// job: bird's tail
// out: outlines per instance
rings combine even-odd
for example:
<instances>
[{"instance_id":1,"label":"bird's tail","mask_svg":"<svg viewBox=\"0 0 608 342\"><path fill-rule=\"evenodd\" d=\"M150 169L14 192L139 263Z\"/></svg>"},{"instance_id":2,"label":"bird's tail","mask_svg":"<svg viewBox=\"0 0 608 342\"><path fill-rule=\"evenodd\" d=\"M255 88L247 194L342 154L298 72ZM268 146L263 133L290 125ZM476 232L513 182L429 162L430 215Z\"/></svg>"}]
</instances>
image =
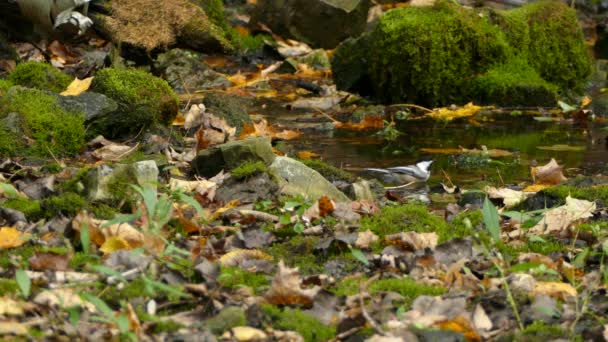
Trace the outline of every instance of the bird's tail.
<instances>
[{"instance_id":1,"label":"bird's tail","mask_svg":"<svg viewBox=\"0 0 608 342\"><path fill-rule=\"evenodd\" d=\"M375 168L368 168L364 170L370 172L385 173L389 173L391 172L385 169Z\"/></svg>"}]
</instances>

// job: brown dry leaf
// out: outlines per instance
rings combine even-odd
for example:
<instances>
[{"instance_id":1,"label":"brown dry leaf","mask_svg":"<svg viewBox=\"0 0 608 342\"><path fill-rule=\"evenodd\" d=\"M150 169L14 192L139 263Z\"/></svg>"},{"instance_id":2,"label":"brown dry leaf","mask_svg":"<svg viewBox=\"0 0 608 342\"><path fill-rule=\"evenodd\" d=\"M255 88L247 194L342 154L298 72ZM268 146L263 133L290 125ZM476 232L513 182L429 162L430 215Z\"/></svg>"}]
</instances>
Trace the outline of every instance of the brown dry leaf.
<instances>
[{"instance_id":1,"label":"brown dry leaf","mask_svg":"<svg viewBox=\"0 0 608 342\"><path fill-rule=\"evenodd\" d=\"M267 120L263 119L258 122L253 122L253 125L244 124L240 134L239 139L242 140L251 137L268 136L274 139L289 140L294 139L300 136L299 132L291 130L285 130L278 132L271 126L268 124Z\"/></svg>"},{"instance_id":2,"label":"brown dry leaf","mask_svg":"<svg viewBox=\"0 0 608 342\"><path fill-rule=\"evenodd\" d=\"M563 174L562 170L562 166L558 165L555 159L552 158L550 162L543 166L535 167L531 167L531 174L536 184L555 185L559 184L567 179Z\"/></svg>"},{"instance_id":3,"label":"brown dry leaf","mask_svg":"<svg viewBox=\"0 0 608 342\"><path fill-rule=\"evenodd\" d=\"M181 190L187 192L193 192L197 194L210 201L214 200L218 184L215 182L203 179L191 181L181 180L182 179L171 178L169 181L169 187L172 191Z\"/></svg>"},{"instance_id":4,"label":"brown dry leaf","mask_svg":"<svg viewBox=\"0 0 608 342\"><path fill-rule=\"evenodd\" d=\"M6 249L18 247L24 244L27 240L30 235L22 232L13 227L9 227L5 226L0 228L0 249Z\"/></svg>"},{"instance_id":5,"label":"brown dry leaf","mask_svg":"<svg viewBox=\"0 0 608 342\"><path fill-rule=\"evenodd\" d=\"M355 201L351 203L351 206L354 211L362 215L372 215L378 212L380 209L376 203L372 201L363 199L361 200Z\"/></svg>"},{"instance_id":6,"label":"brown dry leaf","mask_svg":"<svg viewBox=\"0 0 608 342\"><path fill-rule=\"evenodd\" d=\"M315 158L317 158L319 155L316 153L309 151L299 151L297 154L299 159L304 160L309 160Z\"/></svg>"},{"instance_id":7,"label":"brown dry leaf","mask_svg":"<svg viewBox=\"0 0 608 342\"><path fill-rule=\"evenodd\" d=\"M55 39L47 48L47 50L51 56L51 60L52 64L57 65L62 65L69 64L74 63L78 55L68 50L62 43Z\"/></svg>"},{"instance_id":8,"label":"brown dry leaf","mask_svg":"<svg viewBox=\"0 0 608 342\"><path fill-rule=\"evenodd\" d=\"M28 335L29 327L25 324L20 322L8 320L4 321L0 321L0 336L23 335Z\"/></svg>"},{"instance_id":9,"label":"brown dry leaf","mask_svg":"<svg viewBox=\"0 0 608 342\"><path fill-rule=\"evenodd\" d=\"M431 113L427 113L426 116L435 119L440 120L444 120L449 121L460 118L473 116L480 110L487 107L476 106L471 102L464 106L459 108L454 109L445 107L441 108L435 109Z\"/></svg>"},{"instance_id":10,"label":"brown dry leaf","mask_svg":"<svg viewBox=\"0 0 608 342\"><path fill-rule=\"evenodd\" d=\"M438 236L435 232L427 233L420 233L412 231L407 232L403 232L394 234L386 235L385 237L385 241L387 244L400 246L405 249L411 251L416 251L422 249L428 248L433 249L437 246L438 240Z\"/></svg>"},{"instance_id":11,"label":"brown dry leaf","mask_svg":"<svg viewBox=\"0 0 608 342\"><path fill-rule=\"evenodd\" d=\"M462 153L481 154L485 154L492 158L508 157L514 155L510 151L498 149L488 149L483 145L481 150L476 148L472 149L468 149L463 147L455 148L422 148L418 150L425 153L438 154L455 154Z\"/></svg>"},{"instance_id":12,"label":"brown dry leaf","mask_svg":"<svg viewBox=\"0 0 608 342\"><path fill-rule=\"evenodd\" d=\"M77 96L85 92L90 88L93 78L94 77L89 77L81 80L77 78L75 78L67 88L66 90L60 93L60 95L65 96Z\"/></svg>"},{"instance_id":13,"label":"brown dry leaf","mask_svg":"<svg viewBox=\"0 0 608 342\"><path fill-rule=\"evenodd\" d=\"M338 121L334 121L333 124L336 128L356 131L360 131L374 129L380 129L384 128L384 119L381 117L375 117L367 116L358 123L343 123Z\"/></svg>"},{"instance_id":14,"label":"brown dry leaf","mask_svg":"<svg viewBox=\"0 0 608 342\"><path fill-rule=\"evenodd\" d=\"M219 263L223 266L237 266L246 260L265 260L270 261L274 258L270 255L258 250L242 249L236 249L225 254L219 259Z\"/></svg>"},{"instance_id":15,"label":"brown dry leaf","mask_svg":"<svg viewBox=\"0 0 608 342\"><path fill-rule=\"evenodd\" d=\"M532 296L545 295L563 300L564 300L568 297L577 297L577 290L571 285L567 283L557 282L543 282L537 281L534 288L532 292Z\"/></svg>"},{"instance_id":16,"label":"brown dry leaf","mask_svg":"<svg viewBox=\"0 0 608 342\"><path fill-rule=\"evenodd\" d=\"M220 217L223 213L231 209L235 208L239 205L239 201L240 200L236 199L235 200L231 200L231 201L221 208L220 208L213 212L213 213L208 219L209 223L215 220Z\"/></svg>"},{"instance_id":17,"label":"brown dry leaf","mask_svg":"<svg viewBox=\"0 0 608 342\"><path fill-rule=\"evenodd\" d=\"M114 224L104 228L100 230L104 237L104 242L109 239L113 237L119 238L124 240L124 244L128 245L131 249L139 247L143 245L145 239L144 234L129 224L127 223L121 223L119 224ZM112 242L117 245L123 243L119 241ZM103 225L106 221L100 221ZM108 245L108 248L111 248L110 245Z\"/></svg>"},{"instance_id":18,"label":"brown dry leaf","mask_svg":"<svg viewBox=\"0 0 608 342\"><path fill-rule=\"evenodd\" d=\"M491 199L502 199L504 204L506 208L512 207L518 204L524 200L532 194L530 193L526 193L522 191L518 191L507 188L486 187L485 191Z\"/></svg>"},{"instance_id":19,"label":"brown dry leaf","mask_svg":"<svg viewBox=\"0 0 608 342\"><path fill-rule=\"evenodd\" d=\"M127 310L126 315L129 321L129 331L134 332L138 336L141 331L141 324L135 311L130 302L127 305L126 312Z\"/></svg>"},{"instance_id":20,"label":"brown dry leaf","mask_svg":"<svg viewBox=\"0 0 608 342\"><path fill-rule=\"evenodd\" d=\"M216 130L211 128L207 128L201 127L195 134L195 138L197 143L196 146L196 150L199 151L203 150L215 145L222 144L226 142L226 137L225 133Z\"/></svg>"},{"instance_id":21,"label":"brown dry leaf","mask_svg":"<svg viewBox=\"0 0 608 342\"><path fill-rule=\"evenodd\" d=\"M302 289L302 280L297 268L289 268L285 266L283 260L280 260L278 266L278 270L272 282L271 287L268 292L264 296L269 303L276 305L302 305L306 307L311 307L313 303L314 298L322 288L318 285L308 289Z\"/></svg>"},{"instance_id":22,"label":"brown dry leaf","mask_svg":"<svg viewBox=\"0 0 608 342\"><path fill-rule=\"evenodd\" d=\"M569 196L567 196L565 205L551 209L544 213L544 217L533 227L529 231L529 233L536 234L548 234L554 232L561 232L569 228L573 223L584 220L593 216L593 214L596 209L596 203L584 200L575 199Z\"/></svg>"},{"instance_id":23,"label":"brown dry leaf","mask_svg":"<svg viewBox=\"0 0 608 342\"><path fill-rule=\"evenodd\" d=\"M332 213L336 207L336 203L326 196L323 196L318 200L302 214L302 219L307 222L311 222L316 219L324 217Z\"/></svg>"},{"instance_id":24,"label":"brown dry leaf","mask_svg":"<svg viewBox=\"0 0 608 342\"><path fill-rule=\"evenodd\" d=\"M122 145L113 143L99 148L92 152L92 155L99 160L108 161L118 161L123 158L131 154L137 150L138 144L132 147L127 145Z\"/></svg>"},{"instance_id":25,"label":"brown dry leaf","mask_svg":"<svg viewBox=\"0 0 608 342\"><path fill-rule=\"evenodd\" d=\"M473 325L478 331L481 330L489 331L492 330L493 324L491 320L481 305L482 304L477 304L473 313L472 317Z\"/></svg>"},{"instance_id":26,"label":"brown dry leaf","mask_svg":"<svg viewBox=\"0 0 608 342\"><path fill-rule=\"evenodd\" d=\"M104 243L105 239L104 235L99 227L100 227L102 221L95 219L91 215L84 211L82 211L72 220L72 229L80 234L81 229L86 226L89 233L90 239L95 245L99 247Z\"/></svg>"},{"instance_id":27,"label":"brown dry leaf","mask_svg":"<svg viewBox=\"0 0 608 342\"><path fill-rule=\"evenodd\" d=\"M354 244L356 248L366 249L370 248L373 243L379 240L379 237L368 229L367 231L361 232L358 233L357 239Z\"/></svg>"},{"instance_id":28,"label":"brown dry leaf","mask_svg":"<svg viewBox=\"0 0 608 342\"><path fill-rule=\"evenodd\" d=\"M60 255L52 253L40 252L36 252L33 256L29 258L29 262L31 270L44 271L48 270L59 271L65 271L68 267L71 256L66 254L64 255Z\"/></svg>"}]
</instances>

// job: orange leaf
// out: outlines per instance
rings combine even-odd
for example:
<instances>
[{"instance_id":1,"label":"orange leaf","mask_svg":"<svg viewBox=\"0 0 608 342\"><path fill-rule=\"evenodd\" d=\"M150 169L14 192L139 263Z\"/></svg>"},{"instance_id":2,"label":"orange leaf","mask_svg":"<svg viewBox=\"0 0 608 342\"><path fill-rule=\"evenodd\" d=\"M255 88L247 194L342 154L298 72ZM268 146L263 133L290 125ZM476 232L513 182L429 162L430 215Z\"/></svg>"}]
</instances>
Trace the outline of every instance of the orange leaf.
<instances>
[{"instance_id":1,"label":"orange leaf","mask_svg":"<svg viewBox=\"0 0 608 342\"><path fill-rule=\"evenodd\" d=\"M322 196L318 201L319 209L319 216L324 217L333 212L335 208L334 204L330 198L326 196Z\"/></svg>"},{"instance_id":2,"label":"orange leaf","mask_svg":"<svg viewBox=\"0 0 608 342\"><path fill-rule=\"evenodd\" d=\"M0 249L6 249L11 248L18 247L24 244L29 234L24 233L20 231L13 227L2 227L0 230Z\"/></svg>"},{"instance_id":3,"label":"orange leaf","mask_svg":"<svg viewBox=\"0 0 608 342\"><path fill-rule=\"evenodd\" d=\"M448 330L461 333L463 334L467 341L481 341L481 337L476 333L474 329L468 321L469 320L461 316L458 316L452 320L448 320L439 322L434 325L443 330Z\"/></svg>"},{"instance_id":4,"label":"orange leaf","mask_svg":"<svg viewBox=\"0 0 608 342\"><path fill-rule=\"evenodd\" d=\"M318 154L310 151L300 151L296 154L298 154L298 158L302 160L309 160L313 158L315 158L319 156Z\"/></svg>"},{"instance_id":5,"label":"orange leaf","mask_svg":"<svg viewBox=\"0 0 608 342\"><path fill-rule=\"evenodd\" d=\"M384 121L382 117L374 117L368 116L358 123L344 123L337 121L332 122L336 128L343 129L359 131L363 130L374 129L379 129L384 128Z\"/></svg>"}]
</instances>

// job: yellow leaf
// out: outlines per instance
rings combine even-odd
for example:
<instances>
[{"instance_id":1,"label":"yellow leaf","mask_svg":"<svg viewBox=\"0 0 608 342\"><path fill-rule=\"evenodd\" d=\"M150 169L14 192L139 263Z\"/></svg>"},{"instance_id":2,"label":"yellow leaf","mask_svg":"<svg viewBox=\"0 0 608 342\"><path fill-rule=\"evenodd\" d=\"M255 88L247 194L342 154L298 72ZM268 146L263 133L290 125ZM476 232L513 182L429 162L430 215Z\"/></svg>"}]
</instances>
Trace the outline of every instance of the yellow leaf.
<instances>
[{"instance_id":1,"label":"yellow leaf","mask_svg":"<svg viewBox=\"0 0 608 342\"><path fill-rule=\"evenodd\" d=\"M318 157L318 154L310 151L300 151L296 154L298 154L298 158L302 160L310 160L310 159Z\"/></svg>"},{"instance_id":2,"label":"yellow leaf","mask_svg":"<svg viewBox=\"0 0 608 342\"><path fill-rule=\"evenodd\" d=\"M60 94L60 95L65 96L76 96L86 91L90 88L93 78L94 77L89 77L82 80L78 79L79 78L74 79L70 85L68 86L66 90L61 93Z\"/></svg>"},{"instance_id":3,"label":"yellow leaf","mask_svg":"<svg viewBox=\"0 0 608 342\"><path fill-rule=\"evenodd\" d=\"M126 240L121 237L117 236L112 236L108 238L107 238L100 248L100 251L107 255L119 250L128 249L132 249L132 248Z\"/></svg>"},{"instance_id":4,"label":"yellow leaf","mask_svg":"<svg viewBox=\"0 0 608 342\"><path fill-rule=\"evenodd\" d=\"M527 186L527 187L523 189L523 192L538 192L551 186L543 184L532 184L534 185Z\"/></svg>"},{"instance_id":5,"label":"yellow leaf","mask_svg":"<svg viewBox=\"0 0 608 342\"><path fill-rule=\"evenodd\" d=\"M234 208L238 206L239 202L238 200L233 200L226 204L224 207L217 209L209 218L210 223L220 217L220 215L229 210Z\"/></svg>"},{"instance_id":6,"label":"yellow leaf","mask_svg":"<svg viewBox=\"0 0 608 342\"><path fill-rule=\"evenodd\" d=\"M2 227L0 230L0 249L7 249L17 247L23 245L26 241L26 240L29 235L21 232L13 227Z\"/></svg>"},{"instance_id":7,"label":"yellow leaf","mask_svg":"<svg viewBox=\"0 0 608 342\"><path fill-rule=\"evenodd\" d=\"M219 259L219 263L223 266L237 266L244 261L249 260L265 260L269 261L274 258L270 255L258 250L236 249L225 254Z\"/></svg>"},{"instance_id":8,"label":"yellow leaf","mask_svg":"<svg viewBox=\"0 0 608 342\"><path fill-rule=\"evenodd\" d=\"M474 105L472 102L471 102L462 107L454 109L446 107L436 109L432 112L425 115L431 118L441 120L445 120L449 121L455 119L472 116L476 114L480 110L484 108L484 107Z\"/></svg>"},{"instance_id":9,"label":"yellow leaf","mask_svg":"<svg viewBox=\"0 0 608 342\"><path fill-rule=\"evenodd\" d=\"M539 282L541 281L535 283L535 287L532 292L532 296L544 295L564 300L567 297L577 297L577 290L571 285L567 283L557 282Z\"/></svg>"},{"instance_id":10,"label":"yellow leaf","mask_svg":"<svg viewBox=\"0 0 608 342\"><path fill-rule=\"evenodd\" d=\"M592 99L588 96L584 96L581 101L581 105L580 106L581 108L585 108L589 106L592 102Z\"/></svg>"}]
</instances>

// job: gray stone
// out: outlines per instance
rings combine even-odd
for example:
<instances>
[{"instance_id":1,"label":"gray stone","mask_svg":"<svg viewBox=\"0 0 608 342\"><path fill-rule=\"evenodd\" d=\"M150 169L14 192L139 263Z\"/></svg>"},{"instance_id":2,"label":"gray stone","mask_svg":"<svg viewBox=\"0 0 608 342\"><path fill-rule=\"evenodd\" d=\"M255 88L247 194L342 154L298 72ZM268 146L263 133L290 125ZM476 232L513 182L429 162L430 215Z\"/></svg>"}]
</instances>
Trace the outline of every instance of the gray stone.
<instances>
[{"instance_id":1,"label":"gray stone","mask_svg":"<svg viewBox=\"0 0 608 342\"><path fill-rule=\"evenodd\" d=\"M216 116L224 119L230 125L237 128L237 134L239 134L244 123L252 123L247 110L248 105L247 101L243 98L236 97L228 94L216 93L207 94L203 100L207 112L211 113Z\"/></svg>"},{"instance_id":2,"label":"gray stone","mask_svg":"<svg viewBox=\"0 0 608 342\"><path fill-rule=\"evenodd\" d=\"M536 282L533 276L527 274L521 273L515 273L507 276L507 281L509 285L513 291L528 294L534 289Z\"/></svg>"},{"instance_id":3,"label":"gray stone","mask_svg":"<svg viewBox=\"0 0 608 342\"><path fill-rule=\"evenodd\" d=\"M180 49L173 49L165 53L159 55L155 62L155 68L159 71L161 75L173 88L177 92L192 92L203 89L220 89L230 87L232 84L224 75L213 70L202 63L202 58L200 54L192 51Z\"/></svg>"},{"instance_id":4,"label":"gray stone","mask_svg":"<svg viewBox=\"0 0 608 342\"><path fill-rule=\"evenodd\" d=\"M351 185L352 189L351 190L353 195L356 200L364 200L375 201L376 197L373 191L372 192L370 181L364 180L359 180Z\"/></svg>"},{"instance_id":5,"label":"gray stone","mask_svg":"<svg viewBox=\"0 0 608 342\"><path fill-rule=\"evenodd\" d=\"M223 170L229 170L241 164L246 161L262 161L267 164L273 163L275 156L272 150L271 141L270 137L256 137L243 140L233 141L204 150L200 151L191 163L193 171L198 175L206 177L211 177Z\"/></svg>"},{"instance_id":6,"label":"gray stone","mask_svg":"<svg viewBox=\"0 0 608 342\"><path fill-rule=\"evenodd\" d=\"M85 114L85 122L105 115L113 112L118 109L118 104L113 100L102 94L91 92L85 92L76 96L58 96L58 104L67 111L82 112Z\"/></svg>"},{"instance_id":7,"label":"gray stone","mask_svg":"<svg viewBox=\"0 0 608 342\"><path fill-rule=\"evenodd\" d=\"M276 157L274 161L270 166L270 170L277 176L281 192L288 195L303 195L313 200L315 200L323 196L327 196L337 201L345 202L350 201L348 197L338 189L320 174L299 161L286 157Z\"/></svg>"},{"instance_id":8,"label":"gray stone","mask_svg":"<svg viewBox=\"0 0 608 342\"><path fill-rule=\"evenodd\" d=\"M151 186L155 188L158 181L158 177L159 171L155 162L151 160L147 160L134 163L129 165L125 164L118 164L113 166L103 165L90 169L84 181L87 198L91 201L115 199L110 190L110 186L118 177L125 178L122 182L126 181L135 184L142 186Z\"/></svg>"},{"instance_id":9,"label":"gray stone","mask_svg":"<svg viewBox=\"0 0 608 342\"><path fill-rule=\"evenodd\" d=\"M12 133L19 134L23 131L22 130L20 126L20 117L19 113L12 112L7 115L7 116L0 120L0 127L3 127Z\"/></svg>"},{"instance_id":10,"label":"gray stone","mask_svg":"<svg viewBox=\"0 0 608 342\"><path fill-rule=\"evenodd\" d=\"M310 44L316 47L333 48L346 38L359 35L364 31L367 21L367 16L370 5L369 0L259 0L252 18L252 22L260 22L269 26L275 33Z\"/></svg>"},{"instance_id":11,"label":"gray stone","mask_svg":"<svg viewBox=\"0 0 608 342\"><path fill-rule=\"evenodd\" d=\"M260 174L251 176L244 180L238 180L232 177L224 181L221 186L217 189L215 199L225 203L237 199L241 204L250 203L254 203L263 200L275 199L277 196L279 188L277 184L271 180L267 173L262 173Z\"/></svg>"}]
</instances>

